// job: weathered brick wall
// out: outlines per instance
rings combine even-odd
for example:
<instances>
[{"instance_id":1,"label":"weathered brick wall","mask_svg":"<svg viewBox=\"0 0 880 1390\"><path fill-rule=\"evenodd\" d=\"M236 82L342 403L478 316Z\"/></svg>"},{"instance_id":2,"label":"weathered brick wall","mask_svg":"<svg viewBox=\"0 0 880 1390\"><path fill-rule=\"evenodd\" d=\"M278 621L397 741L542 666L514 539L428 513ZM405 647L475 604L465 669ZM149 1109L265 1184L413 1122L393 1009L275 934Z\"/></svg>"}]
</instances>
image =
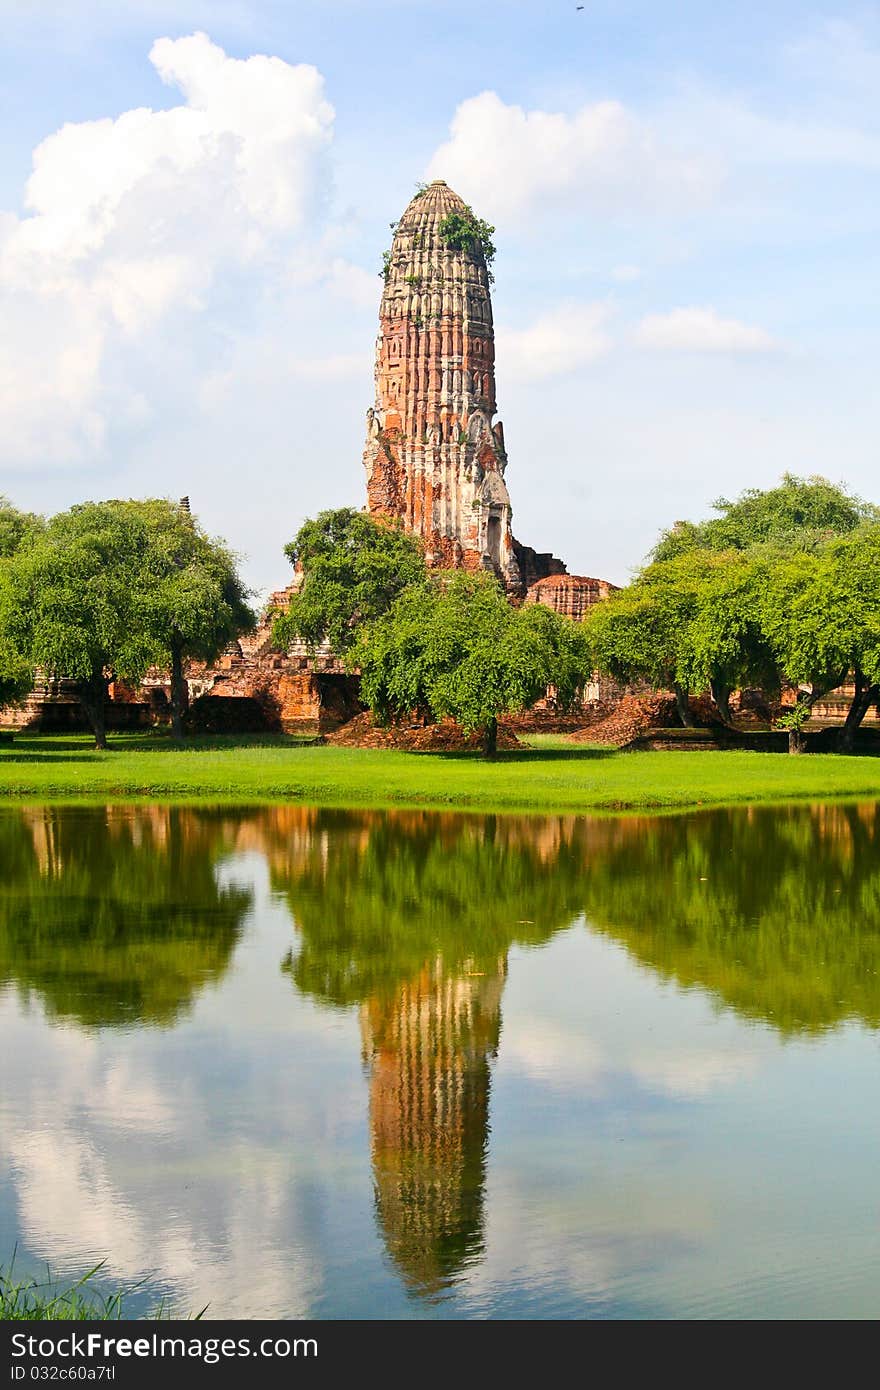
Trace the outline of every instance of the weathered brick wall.
<instances>
[{"instance_id":1,"label":"weathered brick wall","mask_svg":"<svg viewBox=\"0 0 880 1390\"><path fill-rule=\"evenodd\" d=\"M589 577L564 574L554 574L539 580L529 587L524 602L528 604L541 603L570 618L579 621L584 619L592 606L606 598L617 588L605 581Z\"/></svg>"}]
</instances>

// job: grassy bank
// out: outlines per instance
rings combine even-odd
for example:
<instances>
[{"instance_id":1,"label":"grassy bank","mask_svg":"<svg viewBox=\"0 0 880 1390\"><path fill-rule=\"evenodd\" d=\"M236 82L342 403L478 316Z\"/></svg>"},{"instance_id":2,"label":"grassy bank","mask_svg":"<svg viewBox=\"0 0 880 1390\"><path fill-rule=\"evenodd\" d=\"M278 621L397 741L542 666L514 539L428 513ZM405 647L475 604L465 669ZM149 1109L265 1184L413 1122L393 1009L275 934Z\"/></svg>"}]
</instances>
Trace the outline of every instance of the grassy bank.
<instances>
[{"instance_id":1,"label":"grassy bank","mask_svg":"<svg viewBox=\"0 0 880 1390\"><path fill-rule=\"evenodd\" d=\"M17 736L13 744L0 746L0 797L37 800L153 798L198 798L215 801L293 800L339 806L429 806L464 809L573 811L660 808L794 799L880 796L880 758L819 755L801 757L732 751L618 753L604 748L573 746L560 737L537 736L521 751L502 754L492 764L470 754L443 755L302 745L282 737L197 739L181 750L159 735L115 736L108 751L99 754L84 737Z\"/></svg>"},{"instance_id":2,"label":"grassy bank","mask_svg":"<svg viewBox=\"0 0 880 1390\"><path fill-rule=\"evenodd\" d=\"M44 1279L16 1277L13 1261L7 1269L0 1268L0 1321L25 1320L101 1321L122 1319L130 1316L125 1307L125 1293L102 1294L93 1283L103 1266L99 1264L74 1283L68 1284L55 1280L49 1272ZM161 1306L151 1317L160 1318L170 1315Z\"/></svg>"}]
</instances>

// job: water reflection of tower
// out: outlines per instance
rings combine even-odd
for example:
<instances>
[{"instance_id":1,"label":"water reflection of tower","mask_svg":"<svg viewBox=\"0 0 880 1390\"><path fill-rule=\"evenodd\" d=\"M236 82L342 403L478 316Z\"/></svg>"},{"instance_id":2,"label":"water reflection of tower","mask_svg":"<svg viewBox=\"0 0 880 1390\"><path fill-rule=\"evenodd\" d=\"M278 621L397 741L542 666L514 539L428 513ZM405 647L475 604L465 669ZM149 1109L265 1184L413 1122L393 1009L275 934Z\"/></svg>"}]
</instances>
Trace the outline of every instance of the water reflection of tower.
<instances>
[{"instance_id":1,"label":"water reflection of tower","mask_svg":"<svg viewBox=\"0 0 880 1390\"><path fill-rule=\"evenodd\" d=\"M388 997L375 997L362 1006L361 1019L364 1055L370 1078L370 1117L377 1214L387 1249L410 1287L421 1294L436 1294L451 1283L483 1249L483 1209L491 1061L497 1051L500 1033L502 992L506 974L506 954L491 961L459 968L450 974L440 957Z\"/></svg>"}]
</instances>

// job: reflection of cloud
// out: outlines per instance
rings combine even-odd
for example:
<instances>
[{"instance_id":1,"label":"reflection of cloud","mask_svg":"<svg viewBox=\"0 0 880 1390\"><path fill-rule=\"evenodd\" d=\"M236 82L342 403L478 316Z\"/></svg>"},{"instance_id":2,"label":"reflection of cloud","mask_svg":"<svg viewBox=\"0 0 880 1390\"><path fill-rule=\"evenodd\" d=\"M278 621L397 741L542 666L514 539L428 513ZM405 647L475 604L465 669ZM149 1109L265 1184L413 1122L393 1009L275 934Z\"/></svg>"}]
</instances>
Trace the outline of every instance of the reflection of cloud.
<instances>
[{"instance_id":1,"label":"reflection of cloud","mask_svg":"<svg viewBox=\"0 0 880 1390\"><path fill-rule=\"evenodd\" d=\"M760 1055L740 1049L708 1049L688 1046L672 1047L647 1042L636 1022L629 1039L620 1039L612 1052L607 1043L587 1034L579 1022L566 1027L540 1016L517 1018L516 1028L507 1028L501 1053L505 1067L553 1092L576 1092L594 1096L609 1094L620 1084L621 1077L628 1076L643 1089L673 1099L702 1099L723 1088L755 1075Z\"/></svg>"},{"instance_id":2,"label":"reflection of cloud","mask_svg":"<svg viewBox=\"0 0 880 1390\"><path fill-rule=\"evenodd\" d=\"M216 1090L188 1067L182 1074L161 1048L132 1047L132 1037L55 1028L38 1034L33 1049L13 1034L16 1052L31 1057L32 1067L19 1075L17 1102L0 1134L0 1165L10 1174L17 1203L22 1246L49 1261L56 1272L81 1274L89 1264L106 1259L106 1282L112 1287L143 1281L169 1289L180 1311L196 1311L208 1303L208 1315L267 1316L267 1311L294 1317L310 1315L322 1283L321 1260L310 1257L310 1243L291 1195L301 1180L292 1142L304 1118L284 1097L265 1097L288 1120L287 1142L263 1144L251 1131L242 1133L212 1112L218 1102L230 1105L229 1092ZM24 1042L31 1041L30 1024L24 1022ZM342 1094L343 1113L348 1114L348 1095Z\"/></svg>"},{"instance_id":3,"label":"reflection of cloud","mask_svg":"<svg viewBox=\"0 0 880 1390\"><path fill-rule=\"evenodd\" d=\"M122 1057L108 1067L104 1085L90 1100L90 1111L100 1122L138 1134L156 1136L173 1132L174 1116L173 1109L154 1079L136 1072L130 1058Z\"/></svg>"},{"instance_id":4,"label":"reflection of cloud","mask_svg":"<svg viewBox=\"0 0 880 1390\"><path fill-rule=\"evenodd\" d=\"M700 1051L694 1048L679 1051L659 1052L632 1058L629 1064L632 1074L645 1086L674 1098L701 1099L726 1086L733 1085L754 1075L758 1068L758 1055L743 1052L727 1051Z\"/></svg>"},{"instance_id":5,"label":"reflection of cloud","mask_svg":"<svg viewBox=\"0 0 880 1390\"><path fill-rule=\"evenodd\" d=\"M599 1313L621 1297L621 1290L636 1272L658 1271L703 1241L713 1219L700 1192L677 1193L648 1180L621 1184L611 1170L590 1169L588 1162L579 1162L575 1168L556 1167L550 1183L543 1165L513 1171L498 1157L490 1172L485 1259L470 1273L466 1293L468 1306L484 1315L512 1300L520 1316L570 1316L573 1311Z\"/></svg>"},{"instance_id":6,"label":"reflection of cloud","mask_svg":"<svg viewBox=\"0 0 880 1390\"><path fill-rule=\"evenodd\" d=\"M181 1191L180 1205L148 1199L136 1189L144 1174L135 1172L127 1185L115 1173L103 1144L74 1126L74 1118L68 1115L51 1129L21 1131L8 1136L10 1162L14 1153L21 1228L30 1246L55 1252L55 1259L82 1259L84 1251L96 1259L106 1257L108 1279L132 1284L146 1278L174 1288L182 1311L196 1311L195 1302L203 1299L219 1312L234 1307L238 1316L263 1316L267 1307L281 1305L290 1316L308 1315L320 1278L307 1258L278 1247L278 1230L285 1212L290 1176L285 1158L237 1141L223 1157L224 1182L222 1220L202 1223L182 1213L188 1197Z\"/></svg>"},{"instance_id":7,"label":"reflection of cloud","mask_svg":"<svg viewBox=\"0 0 880 1390\"><path fill-rule=\"evenodd\" d=\"M533 1080L555 1089L575 1089L596 1090L600 1085L605 1065L602 1049L596 1041L585 1036L581 1030L569 1031L550 1025L546 1019L537 1017L532 1020L520 1020L515 1035L504 1038L503 1053L505 1064Z\"/></svg>"}]
</instances>

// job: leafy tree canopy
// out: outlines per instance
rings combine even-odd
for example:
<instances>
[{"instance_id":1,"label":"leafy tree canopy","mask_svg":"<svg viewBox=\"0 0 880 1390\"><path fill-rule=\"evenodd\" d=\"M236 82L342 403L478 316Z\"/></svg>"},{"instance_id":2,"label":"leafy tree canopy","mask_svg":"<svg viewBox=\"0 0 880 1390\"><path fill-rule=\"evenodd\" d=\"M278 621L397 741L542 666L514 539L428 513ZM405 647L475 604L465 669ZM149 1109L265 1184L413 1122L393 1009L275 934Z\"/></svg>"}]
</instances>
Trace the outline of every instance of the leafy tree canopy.
<instances>
[{"instance_id":1,"label":"leafy tree canopy","mask_svg":"<svg viewBox=\"0 0 880 1390\"><path fill-rule=\"evenodd\" d=\"M657 688L712 692L722 716L729 719L728 698L735 687L752 684L779 685L770 650L756 615L756 591L760 586L761 567L754 558L735 550L715 553L696 549L647 566L632 584L593 608L587 620L587 633L599 666L622 683L645 681Z\"/></svg>"},{"instance_id":2,"label":"leafy tree canopy","mask_svg":"<svg viewBox=\"0 0 880 1390\"><path fill-rule=\"evenodd\" d=\"M288 610L274 618L273 639L282 648L300 639L312 653L326 640L337 655L344 658L351 651L362 625L384 614L408 585L424 583L426 572L420 541L391 523L381 522L352 508L321 512L315 519L306 521L293 541L284 550L302 577L302 583L291 599Z\"/></svg>"},{"instance_id":3,"label":"leafy tree canopy","mask_svg":"<svg viewBox=\"0 0 880 1390\"><path fill-rule=\"evenodd\" d=\"M145 519L129 505L111 502L80 504L52 518L11 561L9 571L11 595L10 628L13 637L34 662L75 680L90 681L107 666L123 677L139 678L151 660L155 649L150 635L134 620L139 586L145 567L149 540Z\"/></svg>"},{"instance_id":4,"label":"leafy tree canopy","mask_svg":"<svg viewBox=\"0 0 880 1390\"><path fill-rule=\"evenodd\" d=\"M15 508L4 496L0 495L0 560L12 557L28 539L39 531L44 525L43 518L31 513L24 513Z\"/></svg>"},{"instance_id":5,"label":"leafy tree canopy","mask_svg":"<svg viewBox=\"0 0 880 1390\"><path fill-rule=\"evenodd\" d=\"M2 576L0 576L0 709L22 699L32 689L34 672L33 666L7 634L7 624L5 612L9 600Z\"/></svg>"},{"instance_id":6,"label":"leafy tree canopy","mask_svg":"<svg viewBox=\"0 0 880 1390\"><path fill-rule=\"evenodd\" d=\"M653 560L666 560L695 549L723 550L732 549L743 550L755 545L770 542L789 547L814 548L837 535L848 533L864 523L880 520L880 509L820 476L804 478L787 472L777 487L767 490L745 489L735 501L720 498L712 505L719 515L701 523L679 522L662 534L652 553Z\"/></svg>"},{"instance_id":7,"label":"leafy tree canopy","mask_svg":"<svg viewBox=\"0 0 880 1390\"><path fill-rule=\"evenodd\" d=\"M759 618L779 668L787 678L803 687L800 699L807 709L853 674L855 690L840 741L841 751L851 751L855 734L870 704L880 699L880 524L865 524L828 544L816 553L777 554L767 567L759 598ZM794 722L786 721L795 734L805 720L795 712Z\"/></svg>"},{"instance_id":8,"label":"leafy tree canopy","mask_svg":"<svg viewBox=\"0 0 880 1390\"><path fill-rule=\"evenodd\" d=\"M209 537L187 510L163 498L121 504L146 526L147 538L138 603L138 613L156 644L156 659L169 661L176 647L188 656L211 661L239 634L254 627L256 618L247 601L249 594L237 572L237 558L221 539Z\"/></svg>"},{"instance_id":9,"label":"leafy tree canopy","mask_svg":"<svg viewBox=\"0 0 880 1390\"><path fill-rule=\"evenodd\" d=\"M179 679L182 654L211 656L252 620L232 557L221 542L211 541L178 505L155 499L147 502L119 501L80 504L33 531L7 565L4 634L31 665L42 666L77 682L81 699L100 746L104 746L104 710L108 674L137 682L149 665L175 659Z\"/></svg>"},{"instance_id":10,"label":"leafy tree canopy","mask_svg":"<svg viewBox=\"0 0 880 1390\"><path fill-rule=\"evenodd\" d=\"M42 518L33 514L20 512L4 497L0 495L0 708L21 698L33 687L33 666L14 639L11 629L12 594L9 581L8 564L12 557L36 535L44 524Z\"/></svg>"},{"instance_id":11,"label":"leafy tree canopy","mask_svg":"<svg viewBox=\"0 0 880 1390\"><path fill-rule=\"evenodd\" d=\"M436 718L451 717L467 731L480 731L485 736L487 753L494 753L499 715L529 707L553 685L561 708L570 707L591 671L591 658L584 628L540 604L514 609L495 578L489 574L457 572L449 576L432 576L425 584L405 590L386 616L367 626L354 654L361 671L361 694L366 704L384 718L421 709Z\"/></svg>"},{"instance_id":12,"label":"leafy tree canopy","mask_svg":"<svg viewBox=\"0 0 880 1390\"><path fill-rule=\"evenodd\" d=\"M236 557L220 539L209 537L187 510L163 498L123 503L145 525L148 541L137 599L137 618L153 644L155 664L170 665L172 724L175 737L182 737L182 717L187 700L183 667L186 657L211 661L241 633L255 627L256 618L247 601L249 594L238 574Z\"/></svg>"}]
</instances>

